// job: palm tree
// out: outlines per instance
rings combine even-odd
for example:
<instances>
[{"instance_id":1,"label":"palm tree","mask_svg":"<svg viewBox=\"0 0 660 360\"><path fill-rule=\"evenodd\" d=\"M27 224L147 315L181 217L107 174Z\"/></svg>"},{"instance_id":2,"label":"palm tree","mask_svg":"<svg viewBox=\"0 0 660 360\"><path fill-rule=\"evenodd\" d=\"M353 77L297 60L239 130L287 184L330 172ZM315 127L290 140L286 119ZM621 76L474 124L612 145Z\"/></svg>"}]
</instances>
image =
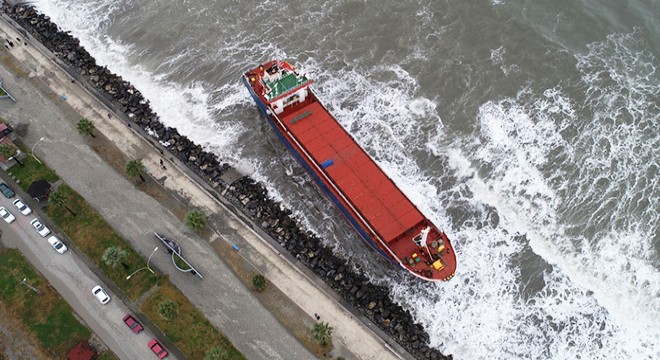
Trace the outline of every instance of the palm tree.
<instances>
[{"instance_id":1,"label":"palm tree","mask_svg":"<svg viewBox=\"0 0 660 360\"><path fill-rule=\"evenodd\" d=\"M330 343L333 329L329 324L324 322L321 322L314 325L313 334L314 339L318 341L321 346L325 346Z\"/></svg>"},{"instance_id":2,"label":"palm tree","mask_svg":"<svg viewBox=\"0 0 660 360\"><path fill-rule=\"evenodd\" d=\"M67 197L65 194L59 191L55 191L49 195L49 199L50 203L57 207L64 207L69 211L71 215L75 217L76 215L69 207L66 203Z\"/></svg>"},{"instance_id":3,"label":"palm tree","mask_svg":"<svg viewBox=\"0 0 660 360\"><path fill-rule=\"evenodd\" d=\"M126 172L129 176L134 177L138 177L138 175L143 182L145 182L146 181L142 174L144 167L140 160L131 160L126 164L125 169Z\"/></svg>"},{"instance_id":4,"label":"palm tree","mask_svg":"<svg viewBox=\"0 0 660 360\"><path fill-rule=\"evenodd\" d=\"M188 228L195 232L199 232L206 227L207 221L206 215L199 210L196 209L189 212L185 215L185 223Z\"/></svg>"},{"instance_id":5,"label":"palm tree","mask_svg":"<svg viewBox=\"0 0 660 360\"><path fill-rule=\"evenodd\" d=\"M85 135L89 135L95 138L95 134L94 136L93 131L95 128L94 123L90 120L86 118L82 118L78 121L77 126L77 128L80 134Z\"/></svg>"},{"instance_id":6,"label":"palm tree","mask_svg":"<svg viewBox=\"0 0 660 360\"><path fill-rule=\"evenodd\" d=\"M12 144L8 143L2 143L4 144L0 144L0 156L4 157L7 161L13 157L15 161L21 165L24 165L19 159L15 157L18 153L18 149Z\"/></svg>"},{"instance_id":7,"label":"palm tree","mask_svg":"<svg viewBox=\"0 0 660 360\"><path fill-rule=\"evenodd\" d=\"M117 246L109 246L105 251L102 257L102 259L107 266L115 267L128 255L126 250L124 250Z\"/></svg>"}]
</instances>

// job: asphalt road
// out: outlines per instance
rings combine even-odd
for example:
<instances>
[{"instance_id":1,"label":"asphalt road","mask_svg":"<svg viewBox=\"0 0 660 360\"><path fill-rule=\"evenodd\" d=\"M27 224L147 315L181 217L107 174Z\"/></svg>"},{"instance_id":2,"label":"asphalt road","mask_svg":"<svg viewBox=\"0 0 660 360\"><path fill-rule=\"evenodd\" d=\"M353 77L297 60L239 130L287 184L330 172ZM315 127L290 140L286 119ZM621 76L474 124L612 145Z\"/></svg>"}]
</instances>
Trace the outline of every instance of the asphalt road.
<instances>
[{"instance_id":1,"label":"asphalt road","mask_svg":"<svg viewBox=\"0 0 660 360\"><path fill-rule=\"evenodd\" d=\"M125 314L130 313L128 309L88 268L74 251L70 249L63 254L57 253L47 241L48 236L55 234L62 240L62 235L55 233L51 227L51 234L46 237L39 235L29 222L36 217L41 218L33 208L32 214L25 216L11 203L18 195L10 200L0 195L0 206L5 206L17 219L10 224L0 220L0 228L3 234L0 240L4 246L16 248L22 252L27 260L40 272L85 322L119 358L128 360L156 358L146 344L155 336L147 329L138 334L134 334L122 321ZM101 284L111 297L110 303L103 305L95 298L91 290L94 286ZM176 358L172 353L167 359Z\"/></svg>"}]
</instances>

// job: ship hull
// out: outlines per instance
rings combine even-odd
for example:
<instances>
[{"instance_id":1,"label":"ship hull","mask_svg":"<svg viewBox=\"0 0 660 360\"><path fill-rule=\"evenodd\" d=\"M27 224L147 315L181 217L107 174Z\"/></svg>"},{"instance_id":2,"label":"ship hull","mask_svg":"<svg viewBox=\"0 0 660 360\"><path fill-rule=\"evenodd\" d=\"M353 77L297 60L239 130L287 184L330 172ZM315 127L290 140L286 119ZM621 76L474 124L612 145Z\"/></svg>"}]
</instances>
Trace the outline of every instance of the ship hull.
<instances>
[{"instance_id":1,"label":"ship hull","mask_svg":"<svg viewBox=\"0 0 660 360\"><path fill-rule=\"evenodd\" d=\"M456 267L456 260L452 246L446 234L425 217L344 128L337 121L323 105L309 87L313 80L287 62L277 60L264 63L244 73L242 81L261 112L282 142L298 162L308 173L322 192L329 198L366 243L389 261L418 278L433 281L447 281L453 277Z\"/></svg>"},{"instance_id":2,"label":"ship hull","mask_svg":"<svg viewBox=\"0 0 660 360\"><path fill-rule=\"evenodd\" d=\"M359 221L353 216L350 213L343 204L330 190L322 178L305 159L303 155L299 153L289 137L284 134L282 130L278 125L276 120L270 115L267 107L247 82L246 78L243 76L242 81L260 110L260 111L281 141L287 148L297 161L313 179L315 183L321 190L334 204L342 214L349 222L358 233L363 241L386 259L392 263L403 269L398 262L389 257L368 234L366 229L359 225Z\"/></svg>"}]
</instances>

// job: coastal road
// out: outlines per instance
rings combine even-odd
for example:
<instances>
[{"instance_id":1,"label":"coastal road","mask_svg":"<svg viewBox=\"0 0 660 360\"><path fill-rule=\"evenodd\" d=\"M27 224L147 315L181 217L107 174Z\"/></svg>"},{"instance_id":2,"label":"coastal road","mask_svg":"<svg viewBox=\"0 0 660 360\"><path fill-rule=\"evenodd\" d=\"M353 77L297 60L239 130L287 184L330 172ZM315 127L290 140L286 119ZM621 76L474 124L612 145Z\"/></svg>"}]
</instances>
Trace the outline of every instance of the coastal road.
<instances>
[{"instance_id":1,"label":"coastal road","mask_svg":"<svg viewBox=\"0 0 660 360\"><path fill-rule=\"evenodd\" d=\"M135 334L123 323L122 319L130 310L113 294L101 282L84 263L75 252L70 249L62 255L58 253L47 243L47 238L40 236L29 222L36 217L42 219L33 209L33 213L27 216L20 213L11 202L18 196L11 199L0 196L0 206L5 206L17 219L10 224L0 219L0 227L2 234L0 241L6 247L16 248L22 252L24 256L48 281L69 304L78 315L97 336L121 359L131 360L156 358L146 344L155 336L147 329L139 334ZM111 297L111 301L103 306L94 296L91 290L94 286L100 284ZM62 239L51 227L51 235L55 234ZM169 358L175 359L174 355L170 354Z\"/></svg>"}]
</instances>

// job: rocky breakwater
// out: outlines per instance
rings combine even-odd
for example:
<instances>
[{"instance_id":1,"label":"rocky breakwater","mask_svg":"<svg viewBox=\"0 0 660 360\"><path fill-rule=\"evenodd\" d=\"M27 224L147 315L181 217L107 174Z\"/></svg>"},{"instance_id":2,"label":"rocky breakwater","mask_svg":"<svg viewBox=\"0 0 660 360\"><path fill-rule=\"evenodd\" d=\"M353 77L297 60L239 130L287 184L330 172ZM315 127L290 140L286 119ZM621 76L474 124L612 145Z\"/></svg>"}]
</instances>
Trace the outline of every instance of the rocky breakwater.
<instances>
[{"instance_id":1,"label":"rocky breakwater","mask_svg":"<svg viewBox=\"0 0 660 360\"><path fill-rule=\"evenodd\" d=\"M374 324L415 357L421 359L451 359L428 346L429 336L419 324L415 323L410 313L390 299L386 288L370 283L365 276L352 270L344 260L334 255L330 248L326 247L318 237L310 232L303 230L301 226L281 204L270 198L264 186L246 176L228 185L220 177L231 167L188 139L174 128L164 126L141 93L129 83L106 68L97 65L95 59L82 47L77 39L62 31L46 16L37 12L33 7L24 4L12 5L4 2L2 10L59 58L70 75L91 87L115 108L125 113L128 119L143 129L198 175L221 193L241 211L249 217L293 256L303 263Z\"/></svg>"},{"instance_id":2,"label":"rocky breakwater","mask_svg":"<svg viewBox=\"0 0 660 360\"><path fill-rule=\"evenodd\" d=\"M367 318L387 334L407 351L418 359L452 359L451 355L446 356L434 349L428 347L429 336L420 325L415 323L410 313L391 300L387 288L373 284L363 275L352 270L345 260L334 255L331 249L323 245L320 238L309 231L302 230L300 224L291 216L291 212L269 197L263 184L254 182L251 178L244 177L230 185L224 196L240 206L243 212L247 215L291 254L325 281L324 282L361 312Z\"/></svg>"}]
</instances>

